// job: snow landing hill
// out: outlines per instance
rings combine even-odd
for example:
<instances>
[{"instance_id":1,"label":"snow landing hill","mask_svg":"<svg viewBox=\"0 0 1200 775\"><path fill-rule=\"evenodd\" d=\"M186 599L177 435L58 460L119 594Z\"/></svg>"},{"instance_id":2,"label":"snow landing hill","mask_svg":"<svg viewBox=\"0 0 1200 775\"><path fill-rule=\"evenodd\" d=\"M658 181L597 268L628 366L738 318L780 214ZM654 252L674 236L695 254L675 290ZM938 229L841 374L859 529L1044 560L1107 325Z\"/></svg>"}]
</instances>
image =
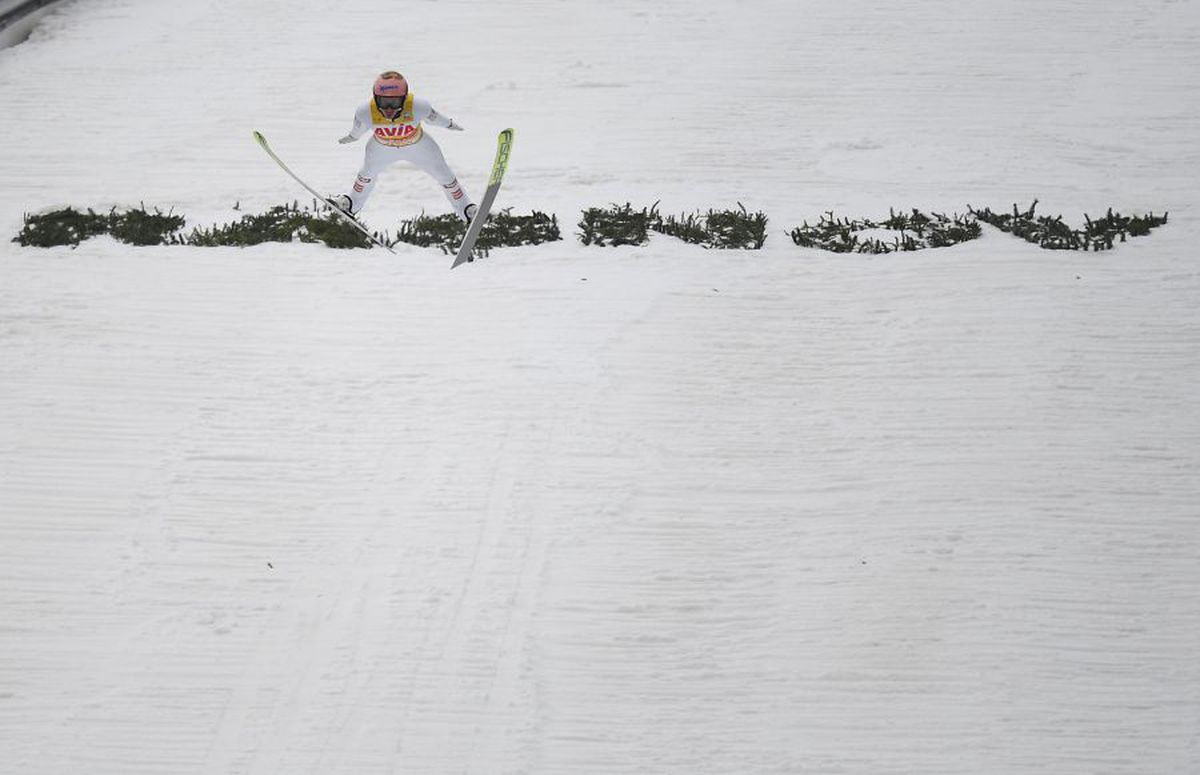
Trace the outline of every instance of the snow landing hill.
<instances>
[{"instance_id":1,"label":"snow landing hill","mask_svg":"<svg viewBox=\"0 0 1200 775\"><path fill-rule=\"evenodd\" d=\"M1200 182L1200 6L1190 1L657 2L265 2L80 0L47 17L29 41L0 53L0 770L22 775L240 773L597 773L1200 773L1200 278L1196 263ZM57 207L172 206L197 225L227 221L301 195L250 140L259 128L298 171L330 192L350 184L362 148L336 145L376 72L394 67L468 132L436 134L455 170L478 198L500 127L519 130L500 205L557 213L568 237L561 243L501 251L452 273L438 251L335 251L304 243L243 249L131 248L102 237L72 249L25 250L10 242L25 214ZM956 248L872 258L798 249L785 232L826 212L877 219L893 207L952 212L1038 200L1041 213L1172 212L1169 225L1105 254L1051 253L994 231ZM767 246L759 252L709 252L660 236L642 248L584 248L572 234L583 207L658 202L666 214L743 204L772 218ZM378 229L445 203L421 173L395 168L362 215Z\"/></svg>"}]
</instances>

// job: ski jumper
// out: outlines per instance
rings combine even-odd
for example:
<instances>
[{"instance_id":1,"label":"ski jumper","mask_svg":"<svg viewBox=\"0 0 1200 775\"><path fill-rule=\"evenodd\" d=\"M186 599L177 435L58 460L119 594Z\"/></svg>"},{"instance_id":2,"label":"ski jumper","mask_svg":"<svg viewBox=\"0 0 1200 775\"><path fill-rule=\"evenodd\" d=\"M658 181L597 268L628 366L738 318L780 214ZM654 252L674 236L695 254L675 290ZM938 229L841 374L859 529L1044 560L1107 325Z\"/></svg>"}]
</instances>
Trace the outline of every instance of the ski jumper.
<instances>
[{"instance_id":1,"label":"ski jumper","mask_svg":"<svg viewBox=\"0 0 1200 775\"><path fill-rule=\"evenodd\" d=\"M370 130L372 135L366 146L363 164L350 193L353 212L359 212L368 200L380 173L389 166L399 161L409 162L431 176L440 184L447 199L457 214L465 218L465 210L472 202L447 163L439 146L433 138L425 133L422 122L439 127L450 127L451 120L435 111L428 101L409 93L405 100L403 109L392 119L386 118L373 101L365 104L356 111L353 127L347 137L357 140Z\"/></svg>"}]
</instances>

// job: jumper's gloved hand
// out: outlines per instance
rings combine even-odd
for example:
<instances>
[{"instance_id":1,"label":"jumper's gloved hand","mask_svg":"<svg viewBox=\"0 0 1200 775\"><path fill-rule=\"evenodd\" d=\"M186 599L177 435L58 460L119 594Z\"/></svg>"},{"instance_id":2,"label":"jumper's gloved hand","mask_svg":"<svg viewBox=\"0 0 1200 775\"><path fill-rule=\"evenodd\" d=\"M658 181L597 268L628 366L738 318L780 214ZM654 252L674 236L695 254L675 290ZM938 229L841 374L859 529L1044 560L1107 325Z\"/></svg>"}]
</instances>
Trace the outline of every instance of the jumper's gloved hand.
<instances>
[{"instance_id":1,"label":"jumper's gloved hand","mask_svg":"<svg viewBox=\"0 0 1200 775\"><path fill-rule=\"evenodd\" d=\"M346 144L354 142L358 138L356 138L349 134L348 134L340 138L336 141L340 144Z\"/></svg>"}]
</instances>

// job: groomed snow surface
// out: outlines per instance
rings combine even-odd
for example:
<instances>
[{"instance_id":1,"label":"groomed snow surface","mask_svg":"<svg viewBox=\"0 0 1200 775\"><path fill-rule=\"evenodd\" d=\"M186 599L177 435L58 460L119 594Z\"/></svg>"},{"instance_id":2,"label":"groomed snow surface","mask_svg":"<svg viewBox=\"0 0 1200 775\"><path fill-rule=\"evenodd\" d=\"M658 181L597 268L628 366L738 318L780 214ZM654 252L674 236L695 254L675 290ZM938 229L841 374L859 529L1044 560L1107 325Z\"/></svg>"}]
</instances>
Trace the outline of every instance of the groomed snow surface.
<instances>
[{"instance_id":1,"label":"groomed snow surface","mask_svg":"<svg viewBox=\"0 0 1200 775\"><path fill-rule=\"evenodd\" d=\"M1200 182L1200 9L1195 2L777 0L300 2L81 0L47 17L29 42L0 53L0 771L25 774L372 773L1200 773L1200 286L1196 247ZM330 192L350 185L362 148L336 145L376 72L395 67L467 133L432 132L478 199L500 127L519 131L501 205L558 214L565 242L503 251L452 272L437 250L337 251L303 243L241 249L131 248L102 237L73 250L18 248L21 214L58 207L171 206L198 225L228 221L302 195L250 140L258 128L299 172ZM881 257L837 256L793 246L786 231L825 212L879 218L892 206L951 212L1037 199L1046 214L1172 212L1169 225L1105 254L1049 253L993 230L966 246ZM772 218L765 250L716 253L658 236L641 248L584 248L573 233L583 207L659 201L668 214L744 203ZM386 174L363 216L376 228L446 207L436 184L399 167Z\"/></svg>"}]
</instances>

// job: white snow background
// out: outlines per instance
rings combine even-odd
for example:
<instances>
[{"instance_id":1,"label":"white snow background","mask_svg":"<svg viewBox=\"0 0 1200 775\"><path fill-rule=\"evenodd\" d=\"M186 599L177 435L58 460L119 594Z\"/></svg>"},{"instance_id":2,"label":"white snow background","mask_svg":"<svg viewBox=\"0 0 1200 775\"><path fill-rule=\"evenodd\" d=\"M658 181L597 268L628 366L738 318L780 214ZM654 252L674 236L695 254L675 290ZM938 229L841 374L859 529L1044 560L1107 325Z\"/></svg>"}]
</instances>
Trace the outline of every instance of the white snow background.
<instances>
[{"instance_id":1,"label":"white snow background","mask_svg":"<svg viewBox=\"0 0 1200 775\"><path fill-rule=\"evenodd\" d=\"M80 0L45 18L30 41L0 53L0 766L2 773L1200 773L1200 272L1200 5L1194 0L991 0L464 1ZM131 248L104 237L67 250L17 247L22 214L60 207L171 206L203 226L304 196L250 139L259 128L293 167L325 191L345 190L363 151L335 144L378 71L394 67L467 133L432 132L478 200L501 127L518 129L500 206L557 213L564 242L504 250L450 273L448 256L426 249L338 251L304 243L239 249ZM1103 254L1048 252L993 230L962 246L875 258L796 248L785 232L826 212L879 219L890 207L963 212L968 204L1002 210L1037 199L1046 214L1171 212L1170 224ZM771 217L765 250L712 252L658 235L644 248L584 248L574 234L583 207L660 201L665 214L744 204ZM362 217L378 229L447 206L436 184L400 166L386 174Z\"/></svg>"}]
</instances>

